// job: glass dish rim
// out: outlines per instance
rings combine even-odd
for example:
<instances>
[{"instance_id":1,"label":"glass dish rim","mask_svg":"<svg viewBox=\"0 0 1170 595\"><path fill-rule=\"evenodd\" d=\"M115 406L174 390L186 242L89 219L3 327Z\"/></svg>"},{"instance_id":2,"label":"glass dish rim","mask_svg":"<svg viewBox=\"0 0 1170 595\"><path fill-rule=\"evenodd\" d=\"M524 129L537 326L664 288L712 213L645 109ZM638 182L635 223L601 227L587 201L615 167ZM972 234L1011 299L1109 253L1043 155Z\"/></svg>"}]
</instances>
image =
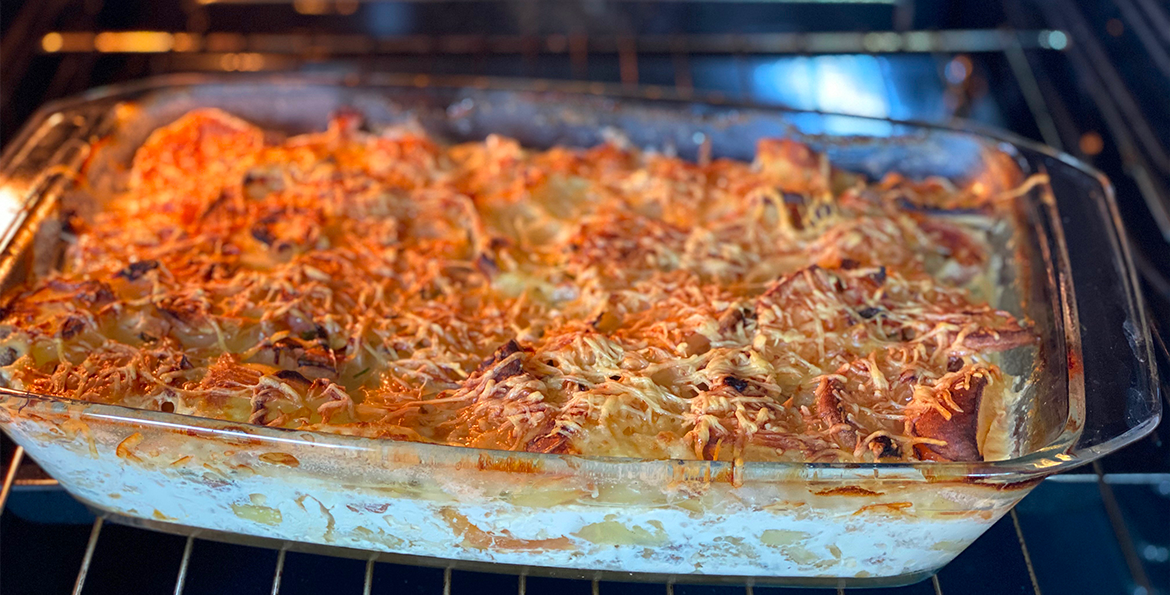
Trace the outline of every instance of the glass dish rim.
<instances>
[{"instance_id":1,"label":"glass dish rim","mask_svg":"<svg viewBox=\"0 0 1170 595\"><path fill-rule=\"evenodd\" d=\"M36 111L0 155L0 184L32 136L55 116L100 101L134 100L147 93L214 85L316 86L360 89L401 88L532 93L557 93L588 98L636 102L649 106L685 105L780 114L803 114L885 123L904 128L966 135L1051 157L1094 179L1103 192L1094 200L1108 217L1112 235L1124 238L1123 226L1116 206L1114 189L1105 174L1068 154L1004 130L960 119L942 123L847 114L728 100L717 94L695 91L684 95L671 88L532 79L369 73L356 81L340 73L270 73L202 74L178 73L94 88L81 94L47 103ZM0 403L13 398L83 408L83 415L215 432L242 433L256 438L287 441L289 431L312 433L315 445L349 449L390 448L434 449L434 460L457 460L466 456L487 455L502 458L579 461L590 466L644 464L668 466L675 469L693 467L709 473L727 470L748 480L784 477L796 469L814 473L837 471L897 475L900 471L932 477L955 477L1026 480L1079 466L1133 442L1155 429L1161 417L1161 401L1153 394L1148 418L1115 436L1070 455L1075 448L1086 413L1083 375L1068 375L1069 419L1061 433L1045 446L1021 456L1000 461L865 463L769 462L744 462L561 455L476 448L442 444L406 442L317 431L277 429L210 418L82 401L0 387ZM1058 249L1051 262L1063 311L1059 313L1067 349L1082 353L1074 290L1063 231L1054 203L1041 217L1051 221L1059 237L1053 239ZM1149 355L1151 349L1145 312L1127 244L1111 237L1121 263L1139 328L1135 342ZM859 139L880 142L876 137L863 135L809 134L808 138ZM1156 386L1156 373L1145 357L1143 365L1152 386ZM29 196L23 197L22 209L26 210L40 189L35 186ZM1073 405L1080 402L1080 420Z\"/></svg>"}]
</instances>

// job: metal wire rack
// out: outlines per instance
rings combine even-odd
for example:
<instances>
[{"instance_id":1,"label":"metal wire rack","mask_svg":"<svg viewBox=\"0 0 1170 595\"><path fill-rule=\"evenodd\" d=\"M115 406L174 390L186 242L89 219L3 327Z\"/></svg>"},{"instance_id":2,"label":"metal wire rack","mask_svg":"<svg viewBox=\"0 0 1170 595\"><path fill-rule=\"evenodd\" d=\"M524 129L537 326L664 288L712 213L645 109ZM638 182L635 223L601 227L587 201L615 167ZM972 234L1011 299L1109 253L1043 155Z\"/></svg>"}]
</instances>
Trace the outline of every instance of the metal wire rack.
<instances>
[{"instance_id":1,"label":"metal wire rack","mask_svg":"<svg viewBox=\"0 0 1170 595\"><path fill-rule=\"evenodd\" d=\"M95 2L85 2L80 24L58 30L52 25L73 0L53 0L22 10L2 41L6 62L0 86L0 102L9 107L29 69L52 66L40 75L42 92L26 100L34 105L102 82L173 71L235 71L340 69L355 76L386 70L412 72L421 77L455 72L475 76L509 75L620 83L648 95L688 96L697 89L714 90L741 101L761 101L751 81L751 67L762 57L855 54L885 56L920 53L939 65L935 84L953 99L937 117L971 113L972 60L984 67L985 82L993 93L1005 87L1017 88L1026 116L1014 111L1003 124L1092 162L1109 171L1119 193L1154 319L1170 325L1170 256L1161 241L1170 239L1170 139L1157 133L1150 117L1170 119L1170 113L1152 113L1119 65L1111 40L1132 36L1170 86L1170 13L1152 0L1123 0L1092 15L1072 1L1002 4L1005 27L914 29L914 2L895 2L890 30L803 33L597 34L569 33L373 34L295 29L265 32L207 30L218 4L276 5L282 2L202 0L184 4L183 26L132 31L99 28ZM1165 422L1157 435L1127 452L1093 465L1088 473L1053 477L951 565L928 581L888 593L1061 592L1070 582L1053 579L1069 565L1052 564L1053 541L1043 514L1064 491L1099 501L1100 532L1107 534L1124 570L1113 584L1147 595L1170 592L1169 535L1151 537L1123 502L1135 488L1170 497L1170 457L1162 441L1167 434ZM520 572L494 577L446 565L435 568L400 565L384 556L354 553L359 562L319 558L335 574L333 587L360 588L362 593L409 591L444 594L484 591L610 593L725 594L767 592L772 587L622 583L599 578L555 579ZM101 569L102 550L129 541L169 540L159 551L166 567L155 568L175 594L193 591L192 583L214 571L199 562L201 552L264 558L249 561L245 577L265 593L289 592L290 559L296 556L298 568L308 563L299 543L249 540L250 550L220 543L224 536L195 531L176 537L124 526L138 522L98 514L93 518L71 592L92 592L95 569ZM56 485L13 446L0 491L0 512L15 492L49 493ZM297 0L291 4L302 15L352 15L359 3ZM19 114L6 106L5 127L10 135ZM948 67L956 60L967 69L963 77L949 76ZM696 66L717 59L719 75L713 84L709 68ZM1170 354L1158 338L1159 356L1170 363ZM1029 546L1037 540L1046 542L1041 551ZM1106 37L1093 24L1105 21ZM14 547L0 538L0 548Z\"/></svg>"}]
</instances>

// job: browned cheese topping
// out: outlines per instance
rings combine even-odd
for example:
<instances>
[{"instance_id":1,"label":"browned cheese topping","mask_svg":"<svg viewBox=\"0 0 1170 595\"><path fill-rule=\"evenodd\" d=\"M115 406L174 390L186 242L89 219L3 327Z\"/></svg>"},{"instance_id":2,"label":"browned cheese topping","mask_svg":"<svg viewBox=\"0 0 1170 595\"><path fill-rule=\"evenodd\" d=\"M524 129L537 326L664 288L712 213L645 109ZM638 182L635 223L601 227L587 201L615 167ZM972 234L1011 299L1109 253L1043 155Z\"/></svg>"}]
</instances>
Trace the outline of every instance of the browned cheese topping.
<instances>
[{"instance_id":1,"label":"browned cheese topping","mask_svg":"<svg viewBox=\"0 0 1170 595\"><path fill-rule=\"evenodd\" d=\"M68 246L62 271L32 281L5 296L0 363L7 385L36 393L281 427L494 449L651 458L769 461L979 460L978 409L1000 398L1007 386L993 354L1034 341L1029 325L989 306L990 230L1009 221L1007 206L1020 185L983 180L961 189L942 179L911 181L892 174L877 182L831 168L826 157L789 140L761 140L754 163L718 159L700 164L610 143L589 149L529 150L502 136L448 147L407 126L366 133L353 113L334 117L328 131L283 139L221 112L200 109L155 132L136 154L124 193L96 197L102 209L87 222L72 216L64 226Z\"/></svg>"}]
</instances>

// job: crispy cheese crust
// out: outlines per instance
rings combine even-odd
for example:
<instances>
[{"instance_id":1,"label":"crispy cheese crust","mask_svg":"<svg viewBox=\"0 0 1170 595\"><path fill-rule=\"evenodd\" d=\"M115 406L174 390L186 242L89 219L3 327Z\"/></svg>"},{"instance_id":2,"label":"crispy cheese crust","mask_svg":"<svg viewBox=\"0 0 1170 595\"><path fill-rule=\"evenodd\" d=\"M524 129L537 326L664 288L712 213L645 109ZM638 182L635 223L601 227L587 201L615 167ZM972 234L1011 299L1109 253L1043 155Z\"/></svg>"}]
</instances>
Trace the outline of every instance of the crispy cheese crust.
<instances>
[{"instance_id":1,"label":"crispy cheese crust","mask_svg":"<svg viewBox=\"0 0 1170 595\"><path fill-rule=\"evenodd\" d=\"M1004 386L994 353L1033 342L1029 325L987 305L991 229L1007 223L1005 204L1021 190L984 180L959 189L944 180L911 181L892 175L874 183L831 168L826 157L790 140L762 140L754 163L718 160L697 164L612 143L586 149L527 150L505 137L447 147L408 126L369 134L352 112L337 115L326 132L281 139L217 110L198 110L155 132L136 153L125 193L96 197L102 209L90 222L69 216L63 227L69 245L62 271L29 282L6 296L0 366L9 386L39 393L281 427L498 449L649 458L827 461L978 460L977 410L998 398Z\"/></svg>"}]
</instances>

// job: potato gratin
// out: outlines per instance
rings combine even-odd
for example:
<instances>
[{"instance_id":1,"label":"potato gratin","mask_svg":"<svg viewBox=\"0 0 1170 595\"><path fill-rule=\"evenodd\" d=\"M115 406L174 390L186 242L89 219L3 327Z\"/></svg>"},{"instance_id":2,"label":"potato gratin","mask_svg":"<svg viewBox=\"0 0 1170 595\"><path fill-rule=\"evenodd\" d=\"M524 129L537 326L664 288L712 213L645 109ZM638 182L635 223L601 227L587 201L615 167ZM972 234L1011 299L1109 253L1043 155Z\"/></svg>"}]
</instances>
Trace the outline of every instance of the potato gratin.
<instances>
[{"instance_id":1,"label":"potato gratin","mask_svg":"<svg viewBox=\"0 0 1170 595\"><path fill-rule=\"evenodd\" d=\"M830 168L827 158L792 140L761 140L754 163L704 159L697 164L613 142L590 149L527 150L506 137L446 147L409 126L367 133L355 113L336 116L326 132L282 139L219 111L198 110L155 132L136 153L124 192L98 199L101 211L90 218L67 212L61 228L70 242L60 272L32 280L6 297L0 364L9 387L49 395L274 426L495 449L628 457L773 461L982 460L1003 450L989 444L1011 385L995 364L997 352L1034 342L1029 324L988 305L993 286L992 231L1010 224L1008 203L1023 191L976 183L960 189L941 179L913 181L890 175L877 182Z\"/></svg>"}]
</instances>

